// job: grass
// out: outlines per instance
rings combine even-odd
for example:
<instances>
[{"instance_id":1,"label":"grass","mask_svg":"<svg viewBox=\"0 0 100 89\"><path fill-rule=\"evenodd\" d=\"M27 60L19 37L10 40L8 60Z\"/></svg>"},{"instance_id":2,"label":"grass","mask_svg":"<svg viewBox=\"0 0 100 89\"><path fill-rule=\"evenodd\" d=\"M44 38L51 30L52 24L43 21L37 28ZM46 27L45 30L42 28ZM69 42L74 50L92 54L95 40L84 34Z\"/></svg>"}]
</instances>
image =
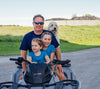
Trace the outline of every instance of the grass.
<instances>
[{"instance_id":1,"label":"grass","mask_svg":"<svg viewBox=\"0 0 100 89\"><path fill-rule=\"evenodd\" d=\"M60 40L60 48L61 52L65 52L74 51L86 49L93 48L100 47L100 45L82 45L74 43L70 43L70 42L64 40Z\"/></svg>"},{"instance_id":2,"label":"grass","mask_svg":"<svg viewBox=\"0 0 100 89\"><path fill-rule=\"evenodd\" d=\"M22 42L0 42L0 55L19 55L20 53L20 49L19 51L20 43Z\"/></svg>"},{"instance_id":3,"label":"grass","mask_svg":"<svg viewBox=\"0 0 100 89\"><path fill-rule=\"evenodd\" d=\"M83 45L100 45L100 26L60 26L60 31L59 32L60 34L59 35L60 39L71 42L72 43Z\"/></svg>"},{"instance_id":4,"label":"grass","mask_svg":"<svg viewBox=\"0 0 100 89\"><path fill-rule=\"evenodd\" d=\"M32 30L34 28L32 27L25 27L21 26L9 25L11 26L7 25L0 25L0 35L5 36L5 35L18 36L22 36L26 33Z\"/></svg>"},{"instance_id":5,"label":"grass","mask_svg":"<svg viewBox=\"0 0 100 89\"><path fill-rule=\"evenodd\" d=\"M75 51L78 50L86 49L91 48L100 47L100 25L96 25L98 26L59 26L59 30L58 35L60 39L60 46L61 52ZM20 52L19 48L24 35L24 34L28 33L28 32L33 30L33 27L29 27L15 26L4 26L0 25L0 55L15 55L20 54ZM45 28L46 30L46 27Z\"/></svg>"}]
</instances>

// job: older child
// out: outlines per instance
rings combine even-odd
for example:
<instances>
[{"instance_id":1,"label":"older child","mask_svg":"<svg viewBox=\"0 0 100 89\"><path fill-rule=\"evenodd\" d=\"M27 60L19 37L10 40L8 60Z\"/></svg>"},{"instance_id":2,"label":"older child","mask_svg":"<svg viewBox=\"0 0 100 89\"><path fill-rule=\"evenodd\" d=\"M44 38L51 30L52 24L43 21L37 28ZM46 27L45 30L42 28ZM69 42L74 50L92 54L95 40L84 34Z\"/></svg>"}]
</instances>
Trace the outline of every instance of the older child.
<instances>
[{"instance_id":1,"label":"older child","mask_svg":"<svg viewBox=\"0 0 100 89\"><path fill-rule=\"evenodd\" d=\"M52 44L51 46L52 35L48 32L46 32L42 34L41 38L43 42L44 45L43 50L46 52L50 59L50 61L53 61L55 54L55 48ZM54 66L51 66L52 71L55 72L56 76L58 77L60 81L63 80L65 80L65 77L63 73L61 72L60 74L59 71L55 71L54 68Z\"/></svg>"},{"instance_id":2,"label":"older child","mask_svg":"<svg viewBox=\"0 0 100 89\"><path fill-rule=\"evenodd\" d=\"M32 40L32 52L30 52L28 56L30 56L28 58L31 63L45 63L43 62L49 63L50 61L50 60L46 52L42 51L41 50L43 46L43 43L41 39L37 38L36 38Z\"/></svg>"}]
</instances>

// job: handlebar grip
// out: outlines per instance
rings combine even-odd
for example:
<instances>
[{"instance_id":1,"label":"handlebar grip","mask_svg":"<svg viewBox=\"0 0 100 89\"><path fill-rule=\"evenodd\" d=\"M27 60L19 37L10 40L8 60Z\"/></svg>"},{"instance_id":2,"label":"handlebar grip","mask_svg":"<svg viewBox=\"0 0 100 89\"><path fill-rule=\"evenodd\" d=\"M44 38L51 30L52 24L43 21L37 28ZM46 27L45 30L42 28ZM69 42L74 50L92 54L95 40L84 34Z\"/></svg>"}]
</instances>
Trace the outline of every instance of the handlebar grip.
<instances>
[{"instance_id":1,"label":"handlebar grip","mask_svg":"<svg viewBox=\"0 0 100 89\"><path fill-rule=\"evenodd\" d=\"M10 58L9 60L13 61L17 61L19 59L17 58Z\"/></svg>"},{"instance_id":2,"label":"handlebar grip","mask_svg":"<svg viewBox=\"0 0 100 89\"><path fill-rule=\"evenodd\" d=\"M61 61L61 63L62 65L67 64L71 61L67 59L68 60L66 60Z\"/></svg>"},{"instance_id":3,"label":"handlebar grip","mask_svg":"<svg viewBox=\"0 0 100 89\"><path fill-rule=\"evenodd\" d=\"M17 57L19 58L11 58L8 60L15 61L22 62L24 59L21 57Z\"/></svg>"},{"instance_id":4,"label":"handlebar grip","mask_svg":"<svg viewBox=\"0 0 100 89\"><path fill-rule=\"evenodd\" d=\"M22 62L24 61L30 64L30 62L29 61L22 58L23 57L19 57L17 58L10 58L11 61L15 61Z\"/></svg>"},{"instance_id":5,"label":"handlebar grip","mask_svg":"<svg viewBox=\"0 0 100 89\"><path fill-rule=\"evenodd\" d=\"M71 60L66 59L68 60L62 60L54 59L53 62L55 64L62 64L60 65L68 64Z\"/></svg>"}]
</instances>

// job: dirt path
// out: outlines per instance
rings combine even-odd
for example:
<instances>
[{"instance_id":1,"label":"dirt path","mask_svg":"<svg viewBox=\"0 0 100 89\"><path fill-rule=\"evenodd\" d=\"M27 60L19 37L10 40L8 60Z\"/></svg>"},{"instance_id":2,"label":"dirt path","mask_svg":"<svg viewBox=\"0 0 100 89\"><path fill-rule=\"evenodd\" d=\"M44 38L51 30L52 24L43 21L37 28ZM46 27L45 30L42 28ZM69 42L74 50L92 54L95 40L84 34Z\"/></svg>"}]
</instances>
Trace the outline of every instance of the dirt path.
<instances>
[{"instance_id":1,"label":"dirt path","mask_svg":"<svg viewBox=\"0 0 100 89\"><path fill-rule=\"evenodd\" d=\"M62 53L62 59L69 59L71 60L72 68L72 69L75 73L78 80L81 81L81 86L82 88L80 89L100 89L100 48L93 48L91 49L83 50L72 52ZM11 74L12 74L15 69L16 71L16 65L14 65L14 63L9 61L9 58L12 57L19 57L17 56L0 56L0 82L6 81L6 80L10 81L11 79Z\"/></svg>"}]
</instances>

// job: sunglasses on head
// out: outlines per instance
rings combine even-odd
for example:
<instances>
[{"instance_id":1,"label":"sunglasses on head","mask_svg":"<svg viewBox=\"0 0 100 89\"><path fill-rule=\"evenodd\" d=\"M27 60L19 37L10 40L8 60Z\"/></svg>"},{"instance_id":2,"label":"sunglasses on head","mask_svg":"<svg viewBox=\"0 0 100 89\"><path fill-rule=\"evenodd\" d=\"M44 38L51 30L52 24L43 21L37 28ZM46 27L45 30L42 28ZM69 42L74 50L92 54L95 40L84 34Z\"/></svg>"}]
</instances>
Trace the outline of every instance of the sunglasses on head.
<instances>
[{"instance_id":1,"label":"sunglasses on head","mask_svg":"<svg viewBox=\"0 0 100 89\"><path fill-rule=\"evenodd\" d=\"M38 25L40 25L38 24L42 25L45 23L43 22L33 22Z\"/></svg>"}]
</instances>

